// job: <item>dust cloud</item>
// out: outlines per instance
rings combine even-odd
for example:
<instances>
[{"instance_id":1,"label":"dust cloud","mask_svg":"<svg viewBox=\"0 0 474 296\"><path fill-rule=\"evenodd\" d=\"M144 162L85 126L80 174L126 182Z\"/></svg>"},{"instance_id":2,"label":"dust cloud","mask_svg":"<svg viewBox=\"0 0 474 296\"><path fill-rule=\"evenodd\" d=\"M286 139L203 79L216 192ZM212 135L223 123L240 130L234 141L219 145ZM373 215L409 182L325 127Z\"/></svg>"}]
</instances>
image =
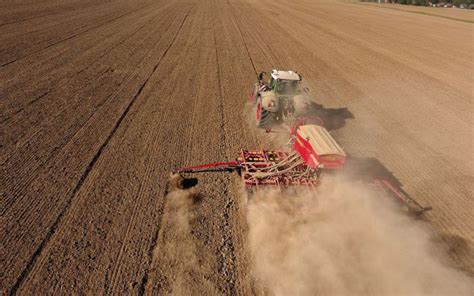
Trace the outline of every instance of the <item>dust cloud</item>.
<instances>
[{"instance_id":1,"label":"dust cloud","mask_svg":"<svg viewBox=\"0 0 474 296\"><path fill-rule=\"evenodd\" d=\"M247 102L243 110L242 116L243 120L248 126L247 132L252 134L254 137L259 139L259 145L266 148L271 147L279 147L282 151L289 150L287 144L289 140L289 134L288 127L282 126L273 126L270 133L264 129L260 129L256 127L256 106L251 102ZM287 125L291 126L291 123ZM259 148L257 147L251 147L254 148ZM277 144L277 146L274 145Z\"/></svg>"},{"instance_id":2,"label":"dust cloud","mask_svg":"<svg viewBox=\"0 0 474 296\"><path fill-rule=\"evenodd\" d=\"M249 243L254 275L272 294L279 295L473 295L474 288L472 278L451 266L442 247L434 242L435 236L428 224L407 215L398 204L363 184L332 177L326 177L316 193L283 193L279 191L265 191L249 199L247 215L249 230Z\"/></svg>"},{"instance_id":3,"label":"dust cloud","mask_svg":"<svg viewBox=\"0 0 474 296\"><path fill-rule=\"evenodd\" d=\"M157 278L161 281L161 294L182 295L191 295L195 290L206 291L210 294L216 294L216 289L212 283L204 277L205 271L198 259L200 257L192 233L192 221L196 215L194 209L193 205L197 196L194 188L183 190L175 189L166 196L167 199L166 208L163 215L162 226L159 236L159 243L153 251L153 266L165 266L168 268L161 270L155 270L158 274ZM153 294L152 290L155 283L150 282L146 292Z\"/></svg>"},{"instance_id":4,"label":"dust cloud","mask_svg":"<svg viewBox=\"0 0 474 296\"><path fill-rule=\"evenodd\" d=\"M342 176L327 175L315 193L266 190L250 197L247 204L248 239L253 275L270 294L279 295L463 295L474 295L473 278L454 267L443 246L428 223L410 216L392 198L362 182L357 182ZM288 132L268 133L255 127L255 107L249 102L244 111L245 121L264 147L285 147L289 137Z\"/></svg>"}]
</instances>

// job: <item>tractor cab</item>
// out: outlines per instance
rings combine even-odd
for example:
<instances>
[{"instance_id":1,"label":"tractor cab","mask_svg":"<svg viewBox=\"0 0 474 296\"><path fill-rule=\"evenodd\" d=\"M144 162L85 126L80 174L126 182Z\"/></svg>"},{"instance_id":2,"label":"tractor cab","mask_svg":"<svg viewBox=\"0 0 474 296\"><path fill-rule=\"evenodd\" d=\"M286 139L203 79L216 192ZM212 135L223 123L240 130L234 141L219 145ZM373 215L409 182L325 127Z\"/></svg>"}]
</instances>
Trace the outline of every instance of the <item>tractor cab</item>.
<instances>
[{"instance_id":1,"label":"tractor cab","mask_svg":"<svg viewBox=\"0 0 474 296\"><path fill-rule=\"evenodd\" d=\"M292 95L297 93L299 84L302 79L300 75L296 72L292 71L282 71L273 69L275 70L272 70L269 84L270 88L278 94L283 95Z\"/></svg>"}]
</instances>

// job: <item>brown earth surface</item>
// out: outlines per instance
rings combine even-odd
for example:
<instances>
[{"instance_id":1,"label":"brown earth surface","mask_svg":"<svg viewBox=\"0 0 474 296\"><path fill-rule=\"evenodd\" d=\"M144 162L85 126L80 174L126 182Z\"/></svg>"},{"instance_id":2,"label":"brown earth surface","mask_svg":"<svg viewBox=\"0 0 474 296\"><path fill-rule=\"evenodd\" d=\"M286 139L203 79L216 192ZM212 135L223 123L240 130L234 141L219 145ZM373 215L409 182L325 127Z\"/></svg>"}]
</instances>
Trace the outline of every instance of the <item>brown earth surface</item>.
<instances>
[{"instance_id":1,"label":"brown earth surface","mask_svg":"<svg viewBox=\"0 0 474 296\"><path fill-rule=\"evenodd\" d=\"M377 6L375 7L390 9L421 14L425 14L425 15L442 17L455 20L473 23L474 21L474 11L469 9L449 8L432 7L420 6L407 5L386 3L362 2L353 2L359 4L370 6Z\"/></svg>"},{"instance_id":2,"label":"brown earth surface","mask_svg":"<svg viewBox=\"0 0 474 296\"><path fill-rule=\"evenodd\" d=\"M348 3L334 2L249 0L207 1L178 0L52 1L11 1L0 3L0 161L1 165L0 196L0 293L24 294L69 292L90 294L143 293L196 293L259 294L262 289L250 273L245 205L237 175L203 175L195 193L183 192L172 198L166 194L169 174L175 166L232 159L240 147L257 148L265 142L249 131L245 113L248 89L255 82L257 71L278 68L296 69L303 74L315 100L330 112L344 107L353 115L332 131L335 137L353 159L375 162L393 174L409 195L434 208L423 218L433 225L447 244L454 263L469 273L474 274L474 226L473 89L474 81L472 24L449 19Z\"/></svg>"}]
</instances>

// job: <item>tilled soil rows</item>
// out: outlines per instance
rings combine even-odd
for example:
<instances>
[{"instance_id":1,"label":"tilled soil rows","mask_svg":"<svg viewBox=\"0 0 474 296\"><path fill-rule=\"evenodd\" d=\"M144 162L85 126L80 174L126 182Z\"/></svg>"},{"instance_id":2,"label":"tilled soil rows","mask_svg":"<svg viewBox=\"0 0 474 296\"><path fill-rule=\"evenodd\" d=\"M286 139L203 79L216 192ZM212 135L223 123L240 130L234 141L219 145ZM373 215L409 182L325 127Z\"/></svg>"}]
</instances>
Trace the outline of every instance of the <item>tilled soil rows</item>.
<instances>
[{"instance_id":1,"label":"tilled soil rows","mask_svg":"<svg viewBox=\"0 0 474 296\"><path fill-rule=\"evenodd\" d=\"M323 107L328 118L338 120L331 133L354 160L376 163L391 173L411 196L435 209L423 217L440 233L455 266L474 274L473 127L473 76L472 24L458 20L341 2L282 1L152 0L72 1L14 1L0 4L0 160L1 168L0 191L0 284L1 294L12 293L136 293L259 294L266 291L252 274L247 239L246 203L237 174L203 174L196 189L169 194L167 184L171 170L177 166L233 159L240 148L260 148L269 143L249 128L247 95L259 71L273 68L292 69L301 72L315 102Z\"/></svg>"}]
</instances>

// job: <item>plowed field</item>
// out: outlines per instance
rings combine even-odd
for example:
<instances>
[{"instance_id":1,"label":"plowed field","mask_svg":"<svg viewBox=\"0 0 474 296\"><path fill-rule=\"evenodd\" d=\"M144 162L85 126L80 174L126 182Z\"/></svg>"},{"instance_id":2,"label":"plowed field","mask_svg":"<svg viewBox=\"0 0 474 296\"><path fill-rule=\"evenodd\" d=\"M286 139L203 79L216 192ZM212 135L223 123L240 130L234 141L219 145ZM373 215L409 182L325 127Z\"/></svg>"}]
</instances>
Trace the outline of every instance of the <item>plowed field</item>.
<instances>
[{"instance_id":1,"label":"plowed field","mask_svg":"<svg viewBox=\"0 0 474 296\"><path fill-rule=\"evenodd\" d=\"M352 158L374 161L389 170L411 196L434 209L423 217L436 229L447 244L454 264L474 274L474 224L473 89L474 81L472 24L452 19L340 2L260 0L200 1L184 0L36 1L7 1L0 4L0 195L0 293L75 293L96 294L175 292L260 294L261 290L251 273L247 239L247 225L239 178L234 174L204 175L198 187L199 195L190 205L186 198L166 196L169 173L176 166L233 159L240 148L259 148L264 141L249 131L245 113L249 88L256 80L257 72L273 68L294 69L302 73L315 101L331 114L344 107L352 115L331 132Z\"/></svg>"}]
</instances>

